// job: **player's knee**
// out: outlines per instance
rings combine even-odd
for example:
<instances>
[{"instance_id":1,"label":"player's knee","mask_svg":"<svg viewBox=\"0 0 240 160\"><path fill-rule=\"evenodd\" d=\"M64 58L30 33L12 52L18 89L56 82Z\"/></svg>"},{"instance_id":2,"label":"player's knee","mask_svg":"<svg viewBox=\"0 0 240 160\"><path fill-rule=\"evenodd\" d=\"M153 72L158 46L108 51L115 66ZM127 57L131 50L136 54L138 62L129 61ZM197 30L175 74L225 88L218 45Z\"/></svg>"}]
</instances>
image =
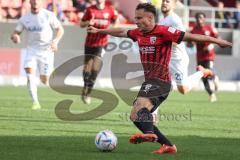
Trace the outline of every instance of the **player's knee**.
<instances>
[{"instance_id":1,"label":"player's knee","mask_svg":"<svg viewBox=\"0 0 240 160\"><path fill-rule=\"evenodd\" d=\"M25 68L26 75L27 74L32 74L33 73L33 69L31 68Z\"/></svg>"},{"instance_id":2,"label":"player's knee","mask_svg":"<svg viewBox=\"0 0 240 160\"><path fill-rule=\"evenodd\" d=\"M144 98L141 97L137 98L137 99L134 104L135 107L140 108L144 106L144 107L149 109L150 110L151 110L153 106L151 100L147 98Z\"/></svg>"},{"instance_id":3,"label":"player's knee","mask_svg":"<svg viewBox=\"0 0 240 160\"><path fill-rule=\"evenodd\" d=\"M41 82L46 85L48 84L48 81L44 79L42 79Z\"/></svg>"},{"instance_id":4,"label":"player's knee","mask_svg":"<svg viewBox=\"0 0 240 160\"><path fill-rule=\"evenodd\" d=\"M141 110L141 107L136 105L136 101L131 111L130 117L129 117L131 121L135 121L137 118L137 114L139 110L140 108Z\"/></svg>"},{"instance_id":5,"label":"player's knee","mask_svg":"<svg viewBox=\"0 0 240 160\"><path fill-rule=\"evenodd\" d=\"M134 121L141 122L153 122L153 115L152 114L147 108L143 107L136 112L136 117Z\"/></svg>"},{"instance_id":6,"label":"player's knee","mask_svg":"<svg viewBox=\"0 0 240 160\"><path fill-rule=\"evenodd\" d=\"M188 87L184 86L178 86L178 91L182 94L184 95L187 94L189 90Z\"/></svg>"},{"instance_id":7,"label":"player's knee","mask_svg":"<svg viewBox=\"0 0 240 160\"><path fill-rule=\"evenodd\" d=\"M136 118L136 116L132 114L131 113L130 117L129 117L132 122L134 122Z\"/></svg>"},{"instance_id":8,"label":"player's knee","mask_svg":"<svg viewBox=\"0 0 240 160\"><path fill-rule=\"evenodd\" d=\"M43 84L48 85L48 77L46 76L40 76L40 79Z\"/></svg>"}]
</instances>

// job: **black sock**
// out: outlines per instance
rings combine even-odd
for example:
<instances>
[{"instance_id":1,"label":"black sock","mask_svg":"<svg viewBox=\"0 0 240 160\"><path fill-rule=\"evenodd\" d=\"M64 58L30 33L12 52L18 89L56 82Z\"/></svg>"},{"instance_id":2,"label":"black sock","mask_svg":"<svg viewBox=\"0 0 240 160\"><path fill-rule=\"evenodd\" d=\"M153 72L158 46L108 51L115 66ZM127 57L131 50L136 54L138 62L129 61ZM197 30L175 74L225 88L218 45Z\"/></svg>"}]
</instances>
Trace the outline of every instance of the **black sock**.
<instances>
[{"instance_id":1,"label":"black sock","mask_svg":"<svg viewBox=\"0 0 240 160\"><path fill-rule=\"evenodd\" d=\"M82 95L86 95L87 93L88 86L89 82L89 80L91 73L86 71L83 71L83 74L84 86L83 90Z\"/></svg>"},{"instance_id":2,"label":"black sock","mask_svg":"<svg viewBox=\"0 0 240 160\"><path fill-rule=\"evenodd\" d=\"M154 132L157 136L158 138L157 142L163 145L164 144L170 146L172 146L171 142L162 134L158 128L154 125L153 128Z\"/></svg>"},{"instance_id":3,"label":"black sock","mask_svg":"<svg viewBox=\"0 0 240 160\"><path fill-rule=\"evenodd\" d=\"M95 71L93 69L89 78L87 88L88 88L87 95L89 95L91 93L95 83L98 73L98 71Z\"/></svg>"},{"instance_id":4,"label":"black sock","mask_svg":"<svg viewBox=\"0 0 240 160\"><path fill-rule=\"evenodd\" d=\"M137 122L135 121L133 122L138 129L142 132L144 131L142 130L140 122Z\"/></svg>"},{"instance_id":5,"label":"black sock","mask_svg":"<svg viewBox=\"0 0 240 160\"><path fill-rule=\"evenodd\" d=\"M134 123L144 134L149 133L154 133L153 130L153 119L152 115L148 109L147 108L144 108L140 109L137 113L137 118Z\"/></svg>"},{"instance_id":6,"label":"black sock","mask_svg":"<svg viewBox=\"0 0 240 160\"><path fill-rule=\"evenodd\" d=\"M209 95L212 95L213 93L213 91L210 86L208 78L202 78L202 79L205 89Z\"/></svg>"}]
</instances>

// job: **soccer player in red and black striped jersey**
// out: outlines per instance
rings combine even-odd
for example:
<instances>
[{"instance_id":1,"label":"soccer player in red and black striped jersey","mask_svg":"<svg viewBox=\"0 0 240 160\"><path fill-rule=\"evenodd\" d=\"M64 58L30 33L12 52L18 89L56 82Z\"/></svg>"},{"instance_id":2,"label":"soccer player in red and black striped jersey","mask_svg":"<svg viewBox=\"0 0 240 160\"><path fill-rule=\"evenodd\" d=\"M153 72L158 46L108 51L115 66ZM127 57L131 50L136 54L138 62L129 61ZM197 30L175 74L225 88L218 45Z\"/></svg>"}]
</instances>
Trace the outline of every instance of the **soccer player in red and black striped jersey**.
<instances>
[{"instance_id":1,"label":"soccer player in red and black striped jersey","mask_svg":"<svg viewBox=\"0 0 240 160\"><path fill-rule=\"evenodd\" d=\"M102 34L98 33L96 34L88 33L86 38L85 45L85 56L83 74L84 83L84 87L82 95L82 98L83 102L89 104L90 102L90 98L89 96L93 87L98 74L101 69L102 65L101 55L104 51L104 47L108 44L108 39L107 34ZM99 29L105 29L109 28L110 24L113 23L115 27L118 23L118 17L117 13L111 6L107 5L105 5L105 0L96 0L97 4L89 7L86 10L80 23L80 26L83 28L89 26L93 26Z\"/></svg>"},{"instance_id":2,"label":"soccer player in red and black striped jersey","mask_svg":"<svg viewBox=\"0 0 240 160\"><path fill-rule=\"evenodd\" d=\"M137 28L132 30L122 28L102 29L98 29L91 26L88 28L88 32L93 33L109 34L118 37L127 37L138 42L140 52L140 56L144 71L145 81L142 85L137 97L133 105L130 118L139 130L143 131L143 134L136 134L130 137L129 141L134 144L145 142L158 142L161 144L160 148L152 153L159 154L168 153L173 154L177 152L176 146L171 143L160 131L153 123L153 118L151 113L166 99L171 89L171 79L169 71L169 64L172 45L173 42L178 43L182 41L189 41L210 42L215 43L223 47L231 47L232 43L223 40L210 37L183 32L174 28L166 26L157 25L155 21L156 13L156 9L151 3L139 3L135 12L135 17Z\"/></svg>"},{"instance_id":3,"label":"soccer player in red and black striped jersey","mask_svg":"<svg viewBox=\"0 0 240 160\"><path fill-rule=\"evenodd\" d=\"M214 45L210 43L206 42L204 43L196 43L197 51L197 64L206 68L213 70L213 64L215 57L215 52ZM218 37L218 33L216 29L214 27L205 24L205 19L206 15L203 13L200 12L195 14L197 15L195 16L196 20L196 25L191 32L191 33L205 35L217 38ZM213 80L215 86L215 90L217 90L218 86L218 83L219 79L217 75L213 74L213 76L207 77L203 77L202 80L205 88L209 95L209 100L210 102L214 102L217 100L213 90L211 88L209 82L209 80Z\"/></svg>"}]
</instances>

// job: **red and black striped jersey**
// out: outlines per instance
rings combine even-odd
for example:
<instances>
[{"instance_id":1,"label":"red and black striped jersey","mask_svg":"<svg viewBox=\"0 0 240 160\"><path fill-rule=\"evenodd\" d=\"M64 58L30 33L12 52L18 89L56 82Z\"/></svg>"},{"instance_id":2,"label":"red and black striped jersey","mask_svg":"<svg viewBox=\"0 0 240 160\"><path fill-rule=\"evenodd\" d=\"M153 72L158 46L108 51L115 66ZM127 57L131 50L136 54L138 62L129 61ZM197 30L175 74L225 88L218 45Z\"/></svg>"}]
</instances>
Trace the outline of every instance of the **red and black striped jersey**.
<instances>
[{"instance_id":1,"label":"red and black striped jersey","mask_svg":"<svg viewBox=\"0 0 240 160\"><path fill-rule=\"evenodd\" d=\"M210 43L206 42L204 43L198 43L196 44L197 48L197 62L208 61L213 61L215 58L215 52L214 45ZM216 29L213 27L209 25L204 25L206 26L200 27L195 26L191 32L191 33L196 34L206 35L209 36L217 38L218 37L218 33Z\"/></svg>"},{"instance_id":2,"label":"red and black striped jersey","mask_svg":"<svg viewBox=\"0 0 240 160\"><path fill-rule=\"evenodd\" d=\"M169 65L171 54L172 43L174 42L176 43L180 43L183 39L185 32L176 29L171 27L159 25L156 25L152 31L147 33L142 33L139 29L129 30L128 33L128 37L132 39L133 41L137 41L139 46L140 55L141 63L142 61L144 71L145 79L151 79L156 78L165 81L170 82L171 80L169 69Z\"/></svg>"},{"instance_id":3,"label":"red and black striped jersey","mask_svg":"<svg viewBox=\"0 0 240 160\"><path fill-rule=\"evenodd\" d=\"M117 13L114 9L107 5L106 4L104 9L98 9L96 5L94 5L87 8L86 11L83 16L82 21L88 21L92 19L94 16L95 24L93 25L95 28L102 29L107 29L110 25L111 22L116 20L117 18ZM98 47L107 45L108 41L107 36L106 34L96 33L98 34L88 33L86 38L85 45L85 46L92 47Z\"/></svg>"}]
</instances>

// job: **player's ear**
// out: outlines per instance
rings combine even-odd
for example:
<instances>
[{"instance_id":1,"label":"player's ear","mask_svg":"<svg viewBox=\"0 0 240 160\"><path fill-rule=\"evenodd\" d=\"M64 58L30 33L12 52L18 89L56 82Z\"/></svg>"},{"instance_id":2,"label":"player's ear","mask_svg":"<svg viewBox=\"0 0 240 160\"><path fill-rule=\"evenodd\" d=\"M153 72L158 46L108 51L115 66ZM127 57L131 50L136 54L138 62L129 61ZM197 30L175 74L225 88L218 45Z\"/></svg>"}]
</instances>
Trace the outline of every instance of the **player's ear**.
<instances>
[{"instance_id":1,"label":"player's ear","mask_svg":"<svg viewBox=\"0 0 240 160\"><path fill-rule=\"evenodd\" d=\"M149 19L154 20L155 18L153 14L149 14L148 17Z\"/></svg>"}]
</instances>

